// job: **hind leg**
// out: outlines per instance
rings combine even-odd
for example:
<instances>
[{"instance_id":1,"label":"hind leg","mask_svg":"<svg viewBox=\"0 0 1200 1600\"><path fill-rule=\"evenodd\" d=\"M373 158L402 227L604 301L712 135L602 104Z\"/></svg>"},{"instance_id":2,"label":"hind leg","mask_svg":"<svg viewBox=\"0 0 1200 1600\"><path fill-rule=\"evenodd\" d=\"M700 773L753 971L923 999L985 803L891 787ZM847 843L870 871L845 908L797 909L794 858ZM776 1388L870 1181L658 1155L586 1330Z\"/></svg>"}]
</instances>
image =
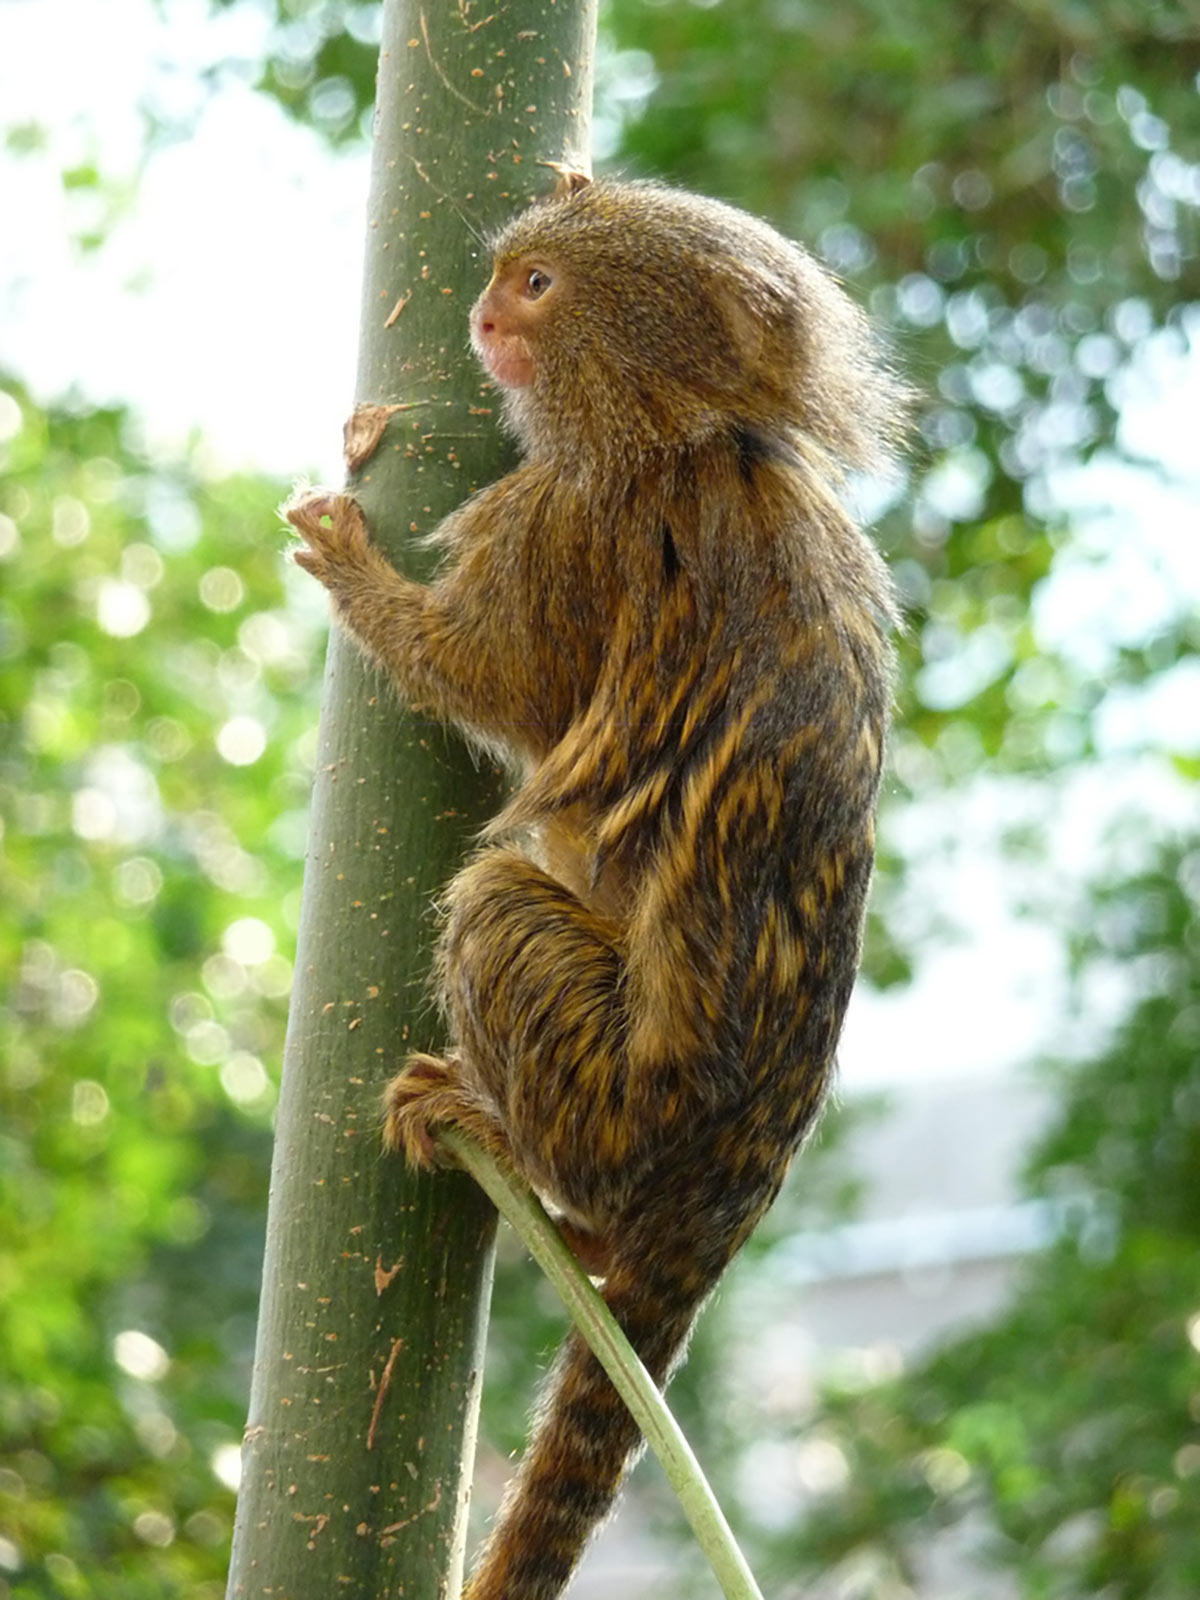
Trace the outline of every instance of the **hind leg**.
<instances>
[{"instance_id":1,"label":"hind leg","mask_svg":"<svg viewBox=\"0 0 1200 1600\"><path fill-rule=\"evenodd\" d=\"M631 1174L642 1166L647 1129L661 1126L647 1100L662 1091L651 1073L632 1071L625 1046L629 1029L623 992L625 970L620 926L594 913L563 885L515 851L494 848L477 858L449 887L447 924L438 956L442 994L456 1046L445 1059L416 1058L389 1089L388 1141L425 1160L438 1122L456 1121L562 1204L570 1219L588 1226L612 1215L628 1192Z\"/></svg>"}]
</instances>

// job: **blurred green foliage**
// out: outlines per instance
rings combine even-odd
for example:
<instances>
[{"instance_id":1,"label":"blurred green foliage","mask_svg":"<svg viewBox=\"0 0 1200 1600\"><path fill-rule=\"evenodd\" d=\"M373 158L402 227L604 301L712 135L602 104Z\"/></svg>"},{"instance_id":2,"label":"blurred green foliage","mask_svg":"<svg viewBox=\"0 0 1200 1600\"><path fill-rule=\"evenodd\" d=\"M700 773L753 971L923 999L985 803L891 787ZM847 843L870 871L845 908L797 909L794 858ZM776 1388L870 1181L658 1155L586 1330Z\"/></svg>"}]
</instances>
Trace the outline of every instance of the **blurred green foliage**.
<instances>
[{"instance_id":1,"label":"blurred green foliage","mask_svg":"<svg viewBox=\"0 0 1200 1600\"><path fill-rule=\"evenodd\" d=\"M39 409L13 381L0 408L0 748L0 965L9 984L0 1029L0 1600L78 1597L213 1600L221 1593L232 1498L223 1481L244 1418L269 1152L313 743L319 627L300 591L290 596L269 521L280 486L152 459L120 412ZM1048 820L1069 771L1108 759L1104 718L1119 701L1136 724L1153 691L1196 666L1200 623L1163 540L1135 553L1157 580L1156 605L1135 625L1122 619L1111 572L1132 542L1120 512L1072 513L1065 482L1074 468L1135 455L1118 422L1146 360L1167 361L1197 342L1200 14L1193 0L1049 0L1044 4L776 0L609 0L598 67L597 148L610 166L671 177L764 213L817 249L871 305L925 396L905 492L865 490L909 610L890 806L920 805L986 775L1036 779ZM1093 1026L1090 1060L1061 1069L1063 1117L1029 1171L1063 1236L1033 1262L1009 1313L893 1382L836 1390L817 1421L751 1416L723 1402L738 1324L723 1300L708 1314L675 1392L687 1428L729 1492L755 1447L816 1436L847 1469L802 1526L782 1532L744 1506L742 1524L768 1592L902 1600L922 1592L936 1536L953 1532L965 1566L1032 1600L1168 1600L1200 1592L1200 1142L1200 963L1196 840L1156 842L1148 810L1133 869L1062 905L1055 876L1037 914L1058 920L1077 967L1080 1017L1101 983L1123 984L1129 1015L1115 1034ZM332 0L281 0L259 87L336 142L360 138L370 112L379 7ZM520 1437L536 1365L558 1336L561 1314L512 1251L498 1277L481 1465L497 1484ZM867 958L875 982L902 982L939 912L904 900L904 854L887 831ZM806 1151L802 1172L733 1275L769 1274L775 1242L850 1202L836 1165ZM1136 751L1194 784L1198 751L1148 725ZM1047 627L1047 597L1094 587L1099 596L1078 626ZM1035 822L1006 845L1036 864L1046 831ZM66 186L104 183L85 164L63 174Z\"/></svg>"},{"instance_id":2,"label":"blurred green foliage","mask_svg":"<svg viewBox=\"0 0 1200 1600\"><path fill-rule=\"evenodd\" d=\"M30 1564L0 1594L122 1597L219 1594L233 1499L214 1469L240 1438L252 1351L276 1066L281 1050L311 757L317 632L286 607L270 508L278 487L246 478L211 482L185 463L150 464L118 411L45 414L12 382L0 396L6 430L0 504L0 654L0 966L10 983L0 1019L0 1533Z\"/></svg>"},{"instance_id":3,"label":"blurred green foliage","mask_svg":"<svg viewBox=\"0 0 1200 1600\"><path fill-rule=\"evenodd\" d=\"M969 1532L964 1557L981 1570L1010 1571L1020 1596L1076 1600L1099 1595L1166 1600L1200 1592L1200 908L1200 840L1167 848L1145 873L1097 888L1094 931L1079 959L1081 980L1097 965L1135 972L1142 997L1094 1060L1062 1070L1065 1108L1029 1162L1028 1188L1052 1206L1062 1233L1050 1249L1029 1261L1011 1308L992 1324L957 1340L893 1384L834 1394L813 1425L847 1464L844 1488L821 1499L795 1535L775 1539L769 1560L780 1581L799 1570L832 1572L840 1594L922 1594L934 1537L953 1523Z\"/></svg>"}]
</instances>

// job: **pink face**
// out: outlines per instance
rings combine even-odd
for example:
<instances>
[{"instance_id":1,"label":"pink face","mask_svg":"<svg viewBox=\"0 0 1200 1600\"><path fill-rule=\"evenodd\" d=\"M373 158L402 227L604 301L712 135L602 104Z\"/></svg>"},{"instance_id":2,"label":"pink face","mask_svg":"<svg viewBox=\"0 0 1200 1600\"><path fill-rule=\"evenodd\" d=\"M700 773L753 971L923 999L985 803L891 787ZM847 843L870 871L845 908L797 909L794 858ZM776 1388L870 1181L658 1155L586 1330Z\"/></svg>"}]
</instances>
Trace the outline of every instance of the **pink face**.
<instances>
[{"instance_id":1,"label":"pink face","mask_svg":"<svg viewBox=\"0 0 1200 1600\"><path fill-rule=\"evenodd\" d=\"M491 377L504 388L521 388L533 383L536 371L535 348L539 330L560 291L556 272L525 257L499 268L472 310L470 320L471 340L476 353Z\"/></svg>"}]
</instances>

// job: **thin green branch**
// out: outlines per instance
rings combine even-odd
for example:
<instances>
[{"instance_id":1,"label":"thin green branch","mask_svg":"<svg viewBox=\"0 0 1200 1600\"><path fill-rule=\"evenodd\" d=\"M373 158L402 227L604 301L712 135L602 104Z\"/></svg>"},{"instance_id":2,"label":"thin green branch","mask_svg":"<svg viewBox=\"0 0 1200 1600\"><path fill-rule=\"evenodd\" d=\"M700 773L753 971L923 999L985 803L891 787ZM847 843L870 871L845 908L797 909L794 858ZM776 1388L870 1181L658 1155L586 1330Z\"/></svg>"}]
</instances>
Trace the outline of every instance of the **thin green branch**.
<instances>
[{"instance_id":1,"label":"thin green branch","mask_svg":"<svg viewBox=\"0 0 1200 1600\"><path fill-rule=\"evenodd\" d=\"M618 1324L533 1194L458 1129L442 1129L438 1140L470 1174L515 1229L563 1301L566 1308L623 1399L661 1465L727 1600L762 1600L761 1592L687 1441L659 1391Z\"/></svg>"}]
</instances>

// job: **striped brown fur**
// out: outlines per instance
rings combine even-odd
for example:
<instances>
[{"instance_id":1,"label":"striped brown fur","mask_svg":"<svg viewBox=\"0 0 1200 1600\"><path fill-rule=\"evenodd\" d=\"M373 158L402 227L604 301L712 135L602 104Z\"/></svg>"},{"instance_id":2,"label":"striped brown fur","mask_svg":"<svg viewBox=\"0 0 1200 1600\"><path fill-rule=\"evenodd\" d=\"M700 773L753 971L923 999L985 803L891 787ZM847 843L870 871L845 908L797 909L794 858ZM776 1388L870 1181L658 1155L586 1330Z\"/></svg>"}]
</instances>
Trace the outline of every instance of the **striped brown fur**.
<instances>
[{"instance_id":1,"label":"striped brown fur","mask_svg":"<svg viewBox=\"0 0 1200 1600\"><path fill-rule=\"evenodd\" d=\"M837 480L897 437L905 395L876 360L863 319L813 261L770 229L725 207L653 185L598 184L532 208L495 241L496 275L474 313L475 340L492 372L513 386L505 404L527 454L521 468L464 504L439 530L447 561L428 587L399 575L370 542L356 504L346 496L308 497L288 512L306 543L296 559L329 587L339 616L409 699L508 755L521 780L480 851L448 888L438 968L451 1042L445 1056L412 1058L387 1091L387 1140L418 1164L433 1161L437 1126L458 1123L547 1198L657 1382L680 1360L697 1310L772 1199L823 1098L855 973L873 853L873 816L891 697L892 591L876 552L838 503ZM613 1500L638 1443L634 1425L592 1356L571 1333L545 1388L528 1448L466 1590L469 1600L554 1600Z\"/></svg>"}]
</instances>

